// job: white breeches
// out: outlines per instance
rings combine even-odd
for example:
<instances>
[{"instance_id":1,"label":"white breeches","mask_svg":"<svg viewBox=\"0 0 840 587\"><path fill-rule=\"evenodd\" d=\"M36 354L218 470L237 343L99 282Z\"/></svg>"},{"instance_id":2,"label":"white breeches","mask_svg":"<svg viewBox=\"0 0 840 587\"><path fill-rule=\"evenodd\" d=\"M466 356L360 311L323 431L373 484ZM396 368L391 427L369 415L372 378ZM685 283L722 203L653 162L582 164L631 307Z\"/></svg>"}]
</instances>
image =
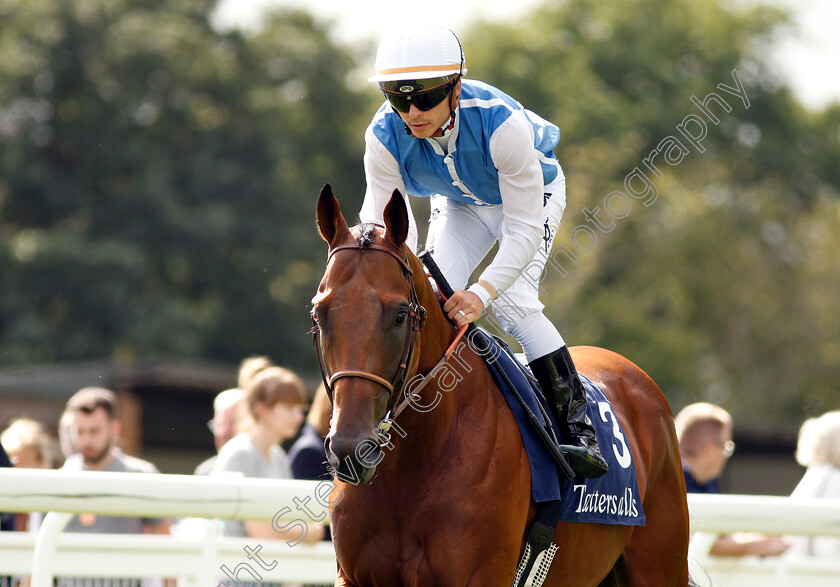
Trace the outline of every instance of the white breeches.
<instances>
[{"instance_id":1,"label":"white breeches","mask_svg":"<svg viewBox=\"0 0 840 587\"><path fill-rule=\"evenodd\" d=\"M522 347L529 362L562 347L565 343L556 328L543 314L544 307L539 298L539 282L566 204L565 179L562 174L552 183L544 187L544 237L532 262L527 265L525 272L492 303L491 307L501 329L515 337ZM503 218L503 206L474 206L441 196L432 196L431 201L431 213L426 250L433 251L435 260L453 289L465 289L472 274L502 234L500 228Z\"/></svg>"}]
</instances>

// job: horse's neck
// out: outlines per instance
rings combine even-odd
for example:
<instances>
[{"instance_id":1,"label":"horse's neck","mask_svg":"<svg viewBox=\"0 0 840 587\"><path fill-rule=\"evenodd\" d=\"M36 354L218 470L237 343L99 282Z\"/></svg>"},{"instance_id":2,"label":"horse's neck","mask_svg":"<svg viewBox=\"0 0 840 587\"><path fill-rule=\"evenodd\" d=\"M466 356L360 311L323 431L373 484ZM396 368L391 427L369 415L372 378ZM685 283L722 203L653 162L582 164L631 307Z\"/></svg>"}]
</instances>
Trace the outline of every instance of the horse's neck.
<instances>
[{"instance_id":1,"label":"horse's neck","mask_svg":"<svg viewBox=\"0 0 840 587\"><path fill-rule=\"evenodd\" d=\"M407 392L417 389L418 384L428 378L417 402L412 402L396 420L395 458L382 461L398 469L406 463L415 468L422 462L428 462L445 449L454 427L459 425L459 418L466 412L485 411L489 405L486 401L492 382L483 360L472 350L465 336L457 343L449 360L442 366L440 361L455 338L456 330L443 313L437 297L426 278L424 269L418 260L409 256L419 302L426 310L426 321L420 332L417 374L409 381L410 388Z\"/></svg>"},{"instance_id":2,"label":"horse's neck","mask_svg":"<svg viewBox=\"0 0 840 587\"><path fill-rule=\"evenodd\" d=\"M421 341L422 355L430 355L421 359L421 371L412 380L410 391L418 389L418 385L424 384L418 398L396 419L397 431L392 436L395 441L393 458L387 457L382 463L394 467L394 472L402 478L410 467L411 475L421 473L421 469L426 466L434 467L453 440L460 436L459 427L464 426L467 421L493 427L497 413L494 402L501 396L492 394L492 379L482 359L472 350L465 336L455 346L452 354L446 363L439 363L450 343L451 326L437 324L450 334L435 335L435 316L429 316L433 319L425 326L433 326L428 330L424 327ZM441 315L439 320L447 320ZM436 336L432 341L427 339Z\"/></svg>"}]
</instances>

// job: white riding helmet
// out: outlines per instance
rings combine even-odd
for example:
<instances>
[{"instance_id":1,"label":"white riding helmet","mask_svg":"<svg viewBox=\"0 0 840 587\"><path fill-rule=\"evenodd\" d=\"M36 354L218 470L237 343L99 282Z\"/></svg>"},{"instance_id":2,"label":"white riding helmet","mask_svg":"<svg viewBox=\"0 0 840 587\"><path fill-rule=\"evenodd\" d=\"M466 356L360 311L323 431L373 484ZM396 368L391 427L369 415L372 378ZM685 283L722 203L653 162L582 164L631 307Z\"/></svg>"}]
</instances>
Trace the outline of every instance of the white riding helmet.
<instances>
[{"instance_id":1,"label":"white riding helmet","mask_svg":"<svg viewBox=\"0 0 840 587\"><path fill-rule=\"evenodd\" d=\"M465 61L460 43L452 30L441 25L427 28L409 29L398 31L384 38L379 45L375 63L376 74L367 80L378 83L402 80L418 80L447 77L466 74Z\"/></svg>"}]
</instances>

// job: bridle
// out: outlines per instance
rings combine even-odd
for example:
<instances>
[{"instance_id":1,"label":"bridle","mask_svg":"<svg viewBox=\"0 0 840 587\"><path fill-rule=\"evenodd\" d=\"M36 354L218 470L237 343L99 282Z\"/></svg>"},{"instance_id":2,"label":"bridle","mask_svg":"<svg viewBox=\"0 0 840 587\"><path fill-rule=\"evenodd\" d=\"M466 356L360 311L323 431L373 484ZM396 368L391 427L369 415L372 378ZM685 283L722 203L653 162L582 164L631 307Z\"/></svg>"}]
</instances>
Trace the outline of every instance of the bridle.
<instances>
[{"instance_id":1,"label":"bridle","mask_svg":"<svg viewBox=\"0 0 840 587\"><path fill-rule=\"evenodd\" d=\"M389 396L386 413L377 425L377 433L386 438L394 418L401 408L396 405L403 393L407 380L407 374L412 362L417 345L420 330L426 320L426 310L419 302L412 276L413 272L406 258L401 256L392 250L377 244L346 244L335 247L328 253L327 264L337 252L345 250L357 250L360 254L366 251L381 251L395 258L400 264L403 273L409 284L409 311L407 333L397 371L390 381L379 375L362 370L350 369L340 369L328 375L323 355L319 326L313 315L313 344L315 345L322 377L329 399L333 401L333 387L336 381L343 378L354 377L370 380L388 389Z\"/></svg>"}]
</instances>

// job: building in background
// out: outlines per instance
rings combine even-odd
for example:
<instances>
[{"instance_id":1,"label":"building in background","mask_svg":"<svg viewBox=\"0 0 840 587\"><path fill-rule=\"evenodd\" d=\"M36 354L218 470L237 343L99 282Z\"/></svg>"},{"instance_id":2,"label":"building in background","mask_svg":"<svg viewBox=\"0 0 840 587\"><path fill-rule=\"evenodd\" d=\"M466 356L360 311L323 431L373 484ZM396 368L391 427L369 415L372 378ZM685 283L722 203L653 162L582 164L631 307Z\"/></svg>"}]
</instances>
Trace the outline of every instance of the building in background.
<instances>
[{"instance_id":1,"label":"building in background","mask_svg":"<svg viewBox=\"0 0 840 587\"><path fill-rule=\"evenodd\" d=\"M27 417L46 423L53 434L57 433L58 422L68 398L82 387L105 387L114 391L119 399L123 426L120 447L128 454L145 458L156 463L161 472L191 474L197 464L215 451L212 436L207 433L206 423L213 415L213 399L218 392L236 384L237 366L212 363L180 363L161 361L147 361L129 365L101 362L56 364L0 369L0 428L17 417Z\"/></svg>"}]
</instances>

